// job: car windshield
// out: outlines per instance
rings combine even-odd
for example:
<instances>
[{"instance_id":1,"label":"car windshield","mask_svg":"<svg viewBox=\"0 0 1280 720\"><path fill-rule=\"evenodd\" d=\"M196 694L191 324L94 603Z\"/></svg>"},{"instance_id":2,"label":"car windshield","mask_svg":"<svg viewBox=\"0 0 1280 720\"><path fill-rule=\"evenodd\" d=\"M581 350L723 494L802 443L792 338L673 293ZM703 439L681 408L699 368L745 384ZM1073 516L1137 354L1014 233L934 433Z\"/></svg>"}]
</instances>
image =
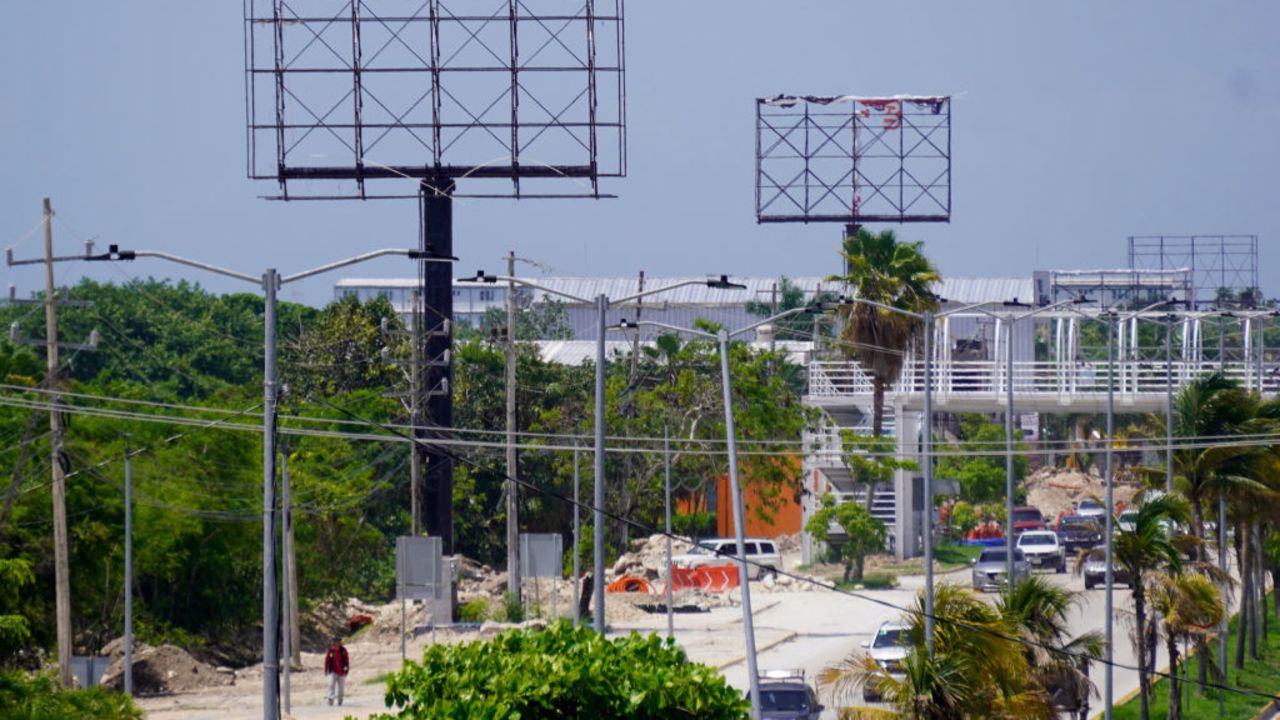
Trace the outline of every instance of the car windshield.
<instances>
[{"instance_id":1,"label":"car windshield","mask_svg":"<svg viewBox=\"0 0 1280 720\"><path fill-rule=\"evenodd\" d=\"M1093 563L1105 563L1105 550L1095 549L1088 554L1087 561Z\"/></svg>"},{"instance_id":2,"label":"car windshield","mask_svg":"<svg viewBox=\"0 0 1280 720\"><path fill-rule=\"evenodd\" d=\"M979 563L996 562L1007 562L1007 557L1006 550L1002 548L998 549L987 549L983 551L979 559ZM1014 554L1015 561L1024 559L1021 551L1015 549Z\"/></svg>"},{"instance_id":3,"label":"car windshield","mask_svg":"<svg viewBox=\"0 0 1280 720\"><path fill-rule=\"evenodd\" d=\"M1022 521L1040 522L1042 519L1040 512L1037 510L1032 509L1030 510L1014 510L1013 517L1015 522Z\"/></svg>"},{"instance_id":4,"label":"car windshield","mask_svg":"<svg viewBox=\"0 0 1280 720\"><path fill-rule=\"evenodd\" d=\"M777 711L807 711L809 705L806 691L798 690L761 690L762 709Z\"/></svg>"},{"instance_id":5,"label":"car windshield","mask_svg":"<svg viewBox=\"0 0 1280 720\"><path fill-rule=\"evenodd\" d=\"M1096 530L1096 527L1091 523L1087 521L1082 521L1080 522L1064 523L1062 529L1067 531L1084 532L1092 532Z\"/></svg>"},{"instance_id":6,"label":"car windshield","mask_svg":"<svg viewBox=\"0 0 1280 720\"><path fill-rule=\"evenodd\" d=\"M906 641L906 630L901 628L881 628L878 632L872 643L872 647L876 648L895 647L901 647L905 645Z\"/></svg>"},{"instance_id":7,"label":"car windshield","mask_svg":"<svg viewBox=\"0 0 1280 720\"><path fill-rule=\"evenodd\" d=\"M700 543L689 550L688 554L695 555L707 555L714 554L715 550L714 546L706 543Z\"/></svg>"},{"instance_id":8,"label":"car windshield","mask_svg":"<svg viewBox=\"0 0 1280 720\"><path fill-rule=\"evenodd\" d=\"M1078 502L1078 507L1081 509L1097 510L1102 508L1101 504L1094 500L1089 499L1085 499Z\"/></svg>"},{"instance_id":9,"label":"car windshield","mask_svg":"<svg viewBox=\"0 0 1280 720\"><path fill-rule=\"evenodd\" d=\"M1038 533L1034 534L1023 534L1019 541L1019 546L1044 545L1051 545L1055 544L1055 537L1051 535Z\"/></svg>"}]
</instances>

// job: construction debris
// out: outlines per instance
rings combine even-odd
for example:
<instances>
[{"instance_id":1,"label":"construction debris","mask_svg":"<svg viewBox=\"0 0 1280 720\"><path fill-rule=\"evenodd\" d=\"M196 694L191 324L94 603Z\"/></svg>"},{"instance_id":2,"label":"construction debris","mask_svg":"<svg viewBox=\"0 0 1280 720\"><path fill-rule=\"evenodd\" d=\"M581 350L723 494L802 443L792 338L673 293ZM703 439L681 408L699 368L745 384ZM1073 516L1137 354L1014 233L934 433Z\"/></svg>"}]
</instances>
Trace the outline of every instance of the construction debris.
<instances>
[{"instance_id":1,"label":"construction debris","mask_svg":"<svg viewBox=\"0 0 1280 720\"><path fill-rule=\"evenodd\" d=\"M136 642L133 653L133 682L134 692L140 695L154 695L180 693L203 688L235 685L236 672L230 668L212 666L197 660L181 648L168 644L155 647ZM117 638L103 648L101 654L112 658L101 682L103 686L118 690L123 688L123 638Z\"/></svg>"}]
</instances>

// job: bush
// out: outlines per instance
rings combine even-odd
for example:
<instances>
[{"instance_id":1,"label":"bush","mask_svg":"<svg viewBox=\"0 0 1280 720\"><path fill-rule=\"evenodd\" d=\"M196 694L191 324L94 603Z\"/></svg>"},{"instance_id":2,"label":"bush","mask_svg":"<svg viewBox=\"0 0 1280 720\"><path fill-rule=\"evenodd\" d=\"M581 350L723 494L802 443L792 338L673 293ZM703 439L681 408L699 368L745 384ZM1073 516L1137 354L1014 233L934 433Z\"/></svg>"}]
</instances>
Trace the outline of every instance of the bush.
<instances>
[{"instance_id":1,"label":"bush","mask_svg":"<svg viewBox=\"0 0 1280 720\"><path fill-rule=\"evenodd\" d=\"M704 538L716 535L716 515L712 512L694 512L685 514L675 514L672 518L672 529L675 534L693 538Z\"/></svg>"},{"instance_id":2,"label":"bush","mask_svg":"<svg viewBox=\"0 0 1280 720\"><path fill-rule=\"evenodd\" d=\"M526 614L525 608L520 599L519 596L508 591L504 594L502 603L497 614L496 619L506 622L515 623L524 622Z\"/></svg>"},{"instance_id":3,"label":"bush","mask_svg":"<svg viewBox=\"0 0 1280 720\"><path fill-rule=\"evenodd\" d=\"M410 662L387 680L386 704L397 712L374 716L375 720L483 717L534 720L565 717L651 719L685 717L713 720L746 720L749 704L711 667L689 662L683 650L671 640L635 634L610 641L587 627L574 628L565 621L544 630L510 630L490 640L457 645L433 645L425 648L422 663Z\"/></svg>"},{"instance_id":4,"label":"bush","mask_svg":"<svg viewBox=\"0 0 1280 720\"><path fill-rule=\"evenodd\" d=\"M896 574L888 573L868 573L862 578L861 585L866 589L890 589L896 586L897 582Z\"/></svg>"},{"instance_id":5,"label":"bush","mask_svg":"<svg viewBox=\"0 0 1280 720\"><path fill-rule=\"evenodd\" d=\"M483 598L476 598L460 606L458 612L459 621L469 623L482 622L487 618L489 609L487 599Z\"/></svg>"},{"instance_id":6,"label":"bush","mask_svg":"<svg viewBox=\"0 0 1280 720\"><path fill-rule=\"evenodd\" d=\"M63 690L50 672L30 675L20 671L0 672L0 717L28 720L61 720L65 718L92 718L96 720L139 720L144 716L128 696L99 687L83 690Z\"/></svg>"}]
</instances>

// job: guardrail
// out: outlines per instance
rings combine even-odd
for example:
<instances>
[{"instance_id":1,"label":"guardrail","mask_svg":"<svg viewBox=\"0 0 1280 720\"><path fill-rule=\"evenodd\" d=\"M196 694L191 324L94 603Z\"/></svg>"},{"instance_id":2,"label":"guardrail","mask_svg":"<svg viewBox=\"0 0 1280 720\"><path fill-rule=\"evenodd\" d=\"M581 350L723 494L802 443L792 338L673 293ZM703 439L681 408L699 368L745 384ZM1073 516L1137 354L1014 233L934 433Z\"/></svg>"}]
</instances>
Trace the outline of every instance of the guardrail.
<instances>
[{"instance_id":1,"label":"guardrail","mask_svg":"<svg viewBox=\"0 0 1280 720\"><path fill-rule=\"evenodd\" d=\"M1015 395L1040 394L1077 395L1107 392L1108 364L1104 361L1080 361L1069 363L1050 361L1014 361L1012 384ZM977 393L1004 396L1011 382L1005 363L990 361L949 361L935 365L933 388L937 394ZM1194 379L1219 371L1243 386L1271 395L1280 392L1280 365L1269 363L1261 368L1255 363L1230 362L1176 361L1170 365L1174 390ZM809 393L817 397L847 397L870 396L873 391L871 378L857 361L814 361L809 364ZM1119 360L1114 363L1114 388L1117 395L1165 393L1168 386L1166 362L1145 360ZM885 392L896 394L924 394L923 364L913 361L904 367L900 380Z\"/></svg>"}]
</instances>

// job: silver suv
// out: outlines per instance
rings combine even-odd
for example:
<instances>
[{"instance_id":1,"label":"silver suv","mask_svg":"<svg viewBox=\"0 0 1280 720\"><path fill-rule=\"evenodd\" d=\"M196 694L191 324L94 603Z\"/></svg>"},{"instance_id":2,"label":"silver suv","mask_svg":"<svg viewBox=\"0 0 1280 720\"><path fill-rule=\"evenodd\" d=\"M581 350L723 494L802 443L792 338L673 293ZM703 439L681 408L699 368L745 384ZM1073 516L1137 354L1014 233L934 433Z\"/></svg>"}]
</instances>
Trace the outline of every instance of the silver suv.
<instances>
[{"instance_id":1,"label":"silver suv","mask_svg":"<svg viewBox=\"0 0 1280 720\"><path fill-rule=\"evenodd\" d=\"M897 679L902 679L903 673L901 665L908 652L907 643L908 626L899 622L889 621L881 624L872 640L861 645L884 672ZM877 702L881 699L879 693L873 686L873 682L863 685L863 696L865 702Z\"/></svg>"},{"instance_id":2,"label":"silver suv","mask_svg":"<svg viewBox=\"0 0 1280 720\"><path fill-rule=\"evenodd\" d=\"M731 563L737 560L738 552L736 540L730 539L707 539L700 541L687 553L672 557L673 566L679 568L692 568L711 565L719 565ZM745 555L748 562L748 573L752 579L760 579L783 568L782 557L773 541L759 538L746 538L744 542Z\"/></svg>"}]
</instances>

